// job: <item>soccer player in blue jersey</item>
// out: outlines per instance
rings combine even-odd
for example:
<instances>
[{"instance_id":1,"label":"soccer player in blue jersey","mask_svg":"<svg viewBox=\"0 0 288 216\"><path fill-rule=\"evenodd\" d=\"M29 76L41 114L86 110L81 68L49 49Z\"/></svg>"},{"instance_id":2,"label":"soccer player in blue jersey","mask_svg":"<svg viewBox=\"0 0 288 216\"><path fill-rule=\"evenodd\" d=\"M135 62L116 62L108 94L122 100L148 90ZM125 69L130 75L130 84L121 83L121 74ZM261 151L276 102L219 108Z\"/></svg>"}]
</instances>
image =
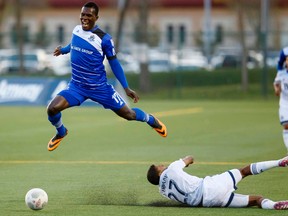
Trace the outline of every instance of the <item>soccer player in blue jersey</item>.
<instances>
[{"instance_id":1,"label":"soccer player in blue jersey","mask_svg":"<svg viewBox=\"0 0 288 216\"><path fill-rule=\"evenodd\" d=\"M105 57L107 58L110 66L114 74L121 84L128 96L133 99L134 103L138 103L139 97L134 90L129 88L127 81L122 68L116 57L116 53L114 49L114 45L110 35L102 31L96 23L98 16L99 7L93 2L88 2L81 8L80 19L81 25L78 25L74 28L70 44L64 47L57 47L54 52L54 56L70 53L72 72L72 76L67 88L59 93L49 104L47 108L48 119L57 131L55 136L48 142L48 151L54 151L68 132L67 128L63 125L61 117L61 111L74 106L80 106L85 100L90 99L101 104L104 108L113 110L119 116L127 120L133 120L145 122L163 137L167 137L167 130L165 125L158 119L152 115L145 112L138 108L134 108L130 109L124 100L114 88L113 86L107 83L106 72L103 63Z\"/></svg>"},{"instance_id":2,"label":"soccer player in blue jersey","mask_svg":"<svg viewBox=\"0 0 288 216\"><path fill-rule=\"evenodd\" d=\"M221 174L200 178L194 175L190 175L182 170L194 162L194 158L191 156L187 156L174 162L167 167L163 165L151 165L147 173L147 178L150 183L155 185L159 185L159 190L160 194L169 199L194 207L227 207L236 208L253 206L257 206L263 209L288 210L288 200L275 202L259 195L245 195L234 193L237 188L237 184L244 178L251 175L256 175L273 168L280 167L288 167L288 156L285 157L279 160L266 161L253 163L240 169L232 169Z\"/></svg>"}]
</instances>

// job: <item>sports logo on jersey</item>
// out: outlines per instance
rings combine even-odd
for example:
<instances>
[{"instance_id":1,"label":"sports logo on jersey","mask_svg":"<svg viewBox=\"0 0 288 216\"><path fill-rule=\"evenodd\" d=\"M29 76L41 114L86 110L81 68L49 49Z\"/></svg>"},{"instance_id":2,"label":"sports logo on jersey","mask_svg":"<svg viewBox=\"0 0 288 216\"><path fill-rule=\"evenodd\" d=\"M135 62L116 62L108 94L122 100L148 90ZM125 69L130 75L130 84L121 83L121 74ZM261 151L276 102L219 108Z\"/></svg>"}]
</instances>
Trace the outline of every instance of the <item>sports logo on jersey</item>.
<instances>
[{"instance_id":1,"label":"sports logo on jersey","mask_svg":"<svg viewBox=\"0 0 288 216\"><path fill-rule=\"evenodd\" d=\"M92 35L87 39L91 42L95 41L95 37L96 36Z\"/></svg>"}]
</instances>

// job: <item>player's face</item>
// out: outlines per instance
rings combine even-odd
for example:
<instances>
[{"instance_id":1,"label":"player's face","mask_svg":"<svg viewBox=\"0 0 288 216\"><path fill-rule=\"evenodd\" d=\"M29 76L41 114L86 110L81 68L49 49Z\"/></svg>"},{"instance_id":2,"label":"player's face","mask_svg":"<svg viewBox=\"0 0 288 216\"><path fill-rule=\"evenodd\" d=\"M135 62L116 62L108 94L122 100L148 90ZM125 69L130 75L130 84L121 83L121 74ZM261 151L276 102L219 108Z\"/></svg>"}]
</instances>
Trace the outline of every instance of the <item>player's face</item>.
<instances>
[{"instance_id":1,"label":"player's face","mask_svg":"<svg viewBox=\"0 0 288 216\"><path fill-rule=\"evenodd\" d=\"M167 167L163 165L159 165L155 167L158 167L156 168L160 177L161 174Z\"/></svg>"},{"instance_id":2,"label":"player's face","mask_svg":"<svg viewBox=\"0 0 288 216\"><path fill-rule=\"evenodd\" d=\"M93 29L98 18L99 17L95 15L95 10L94 8L82 7L80 15L80 19L82 27L83 30L86 31Z\"/></svg>"}]
</instances>

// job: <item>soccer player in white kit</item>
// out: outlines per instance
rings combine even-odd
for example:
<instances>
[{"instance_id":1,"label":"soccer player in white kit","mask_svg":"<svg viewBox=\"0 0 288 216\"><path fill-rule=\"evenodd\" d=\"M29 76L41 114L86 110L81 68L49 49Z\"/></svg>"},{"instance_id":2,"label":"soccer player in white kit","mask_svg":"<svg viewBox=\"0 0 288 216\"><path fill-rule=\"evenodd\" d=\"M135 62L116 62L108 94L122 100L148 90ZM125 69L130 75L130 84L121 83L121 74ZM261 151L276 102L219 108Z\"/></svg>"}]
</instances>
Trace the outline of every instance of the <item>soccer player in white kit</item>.
<instances>
[{"instance_id":1,"label":"soccer player in white kit","mask_svg":"<svg viewBox=\"0 0 288 216\"><path fill-rule=\"evenodd\" d=\"M283 127L283 140L286 147L288 153L288 73L287 69L288 61L288 52L284 62L286 66L284 69L278 71L275 78L274 83L274 87L275 95L280 97L279 102L279 117L280 123Z\"/></svg>"},{"instance_id":2,"label":"soccer player in white kit","mask_svg":"<svg viewBox=\"0 0 288 216\"><path fill-rule=\"evenodd\" d=\"M274 160L254 163L239 169L232 169L221 174L200 178L196 176L193 176L183 171L183 168L187 167L194 162L193 156L187 156L174 162L167 167L163 165L151 165L147 173L147 178L150 183L155 185L159 185L159 190L160 194L169 199L194 207L242 207L257 206L263 209L273 209L277 210L288 209L288 200L275 202L259 195L245 195L234 193L237 188L237 184L246 176L259 174L269 169L277 167L288 167L288 156L285 157L279 160Z\"/></svg>"}]
</instances>

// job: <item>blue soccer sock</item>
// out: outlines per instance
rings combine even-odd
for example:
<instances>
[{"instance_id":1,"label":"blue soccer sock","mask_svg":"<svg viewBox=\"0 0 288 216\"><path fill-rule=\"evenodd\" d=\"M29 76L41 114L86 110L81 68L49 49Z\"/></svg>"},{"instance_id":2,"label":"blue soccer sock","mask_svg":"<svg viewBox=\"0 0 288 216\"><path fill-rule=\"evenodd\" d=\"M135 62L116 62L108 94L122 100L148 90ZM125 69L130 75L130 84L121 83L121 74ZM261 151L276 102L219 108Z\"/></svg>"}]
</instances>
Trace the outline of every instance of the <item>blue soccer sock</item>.
<instances>
[{"instance_id":1,"label":"blue soccer sock","mask_svg":"<svg viewBox=\"0 0 288 216\"><path fill-rule=\"evenodd\" d=\"M145 113L145 112L138 108L132 108L133 112L134 110L136 114L136 121L147 122L149 118L149 115Z\"/></svg>"},{"instance_id":2,"label":"blue soccer sock","mask_svg":"<svg viewBox=\"0 0 288 216\"><path fill-rule=\"evenodd\" d=\"M48 119L51 123L56 128L57 132L60 136L64 136L66 133L66 129L63 124L61 119L61 115L62 116L60 112L59 113L53 116L48 116Z\"/></svg>"},{"instance_id":3,"label":"blue soccer sock","mask_svg":"<svg viewBox=\"0 0 288 216\"><path fill-rule=\"evenodd\" d=\"M154 116L153 116L149 114L149 118L147 123L152 127L154 127L155 121L155 120Z\"/></svg>"},{"instance_id":4,"label":"blue soccer sock","mask_svg":"<svg viewBox=\"0 0 288 216\"><path fill-rule=\"evenodd\" d=\"M136 121L148 122L146 123L151 126L152 127L153 127L155 122L155 118L151 115L146 113L140 109L138 108L132 108L132 110L134 110L136 114Z\"/></svg>"},{"instance_id":5,"label":"blue soccer sock","mask_svg":"<svg viewBox=\"0 0 288 216\"><path fill-rule=\"evenodd\" d=\"M66 133L67 129L65 128L63 124L59 127L57 128L56 129L59 135L63 137L64 135L65 137Z\"/></svg>"}]
</instances>

